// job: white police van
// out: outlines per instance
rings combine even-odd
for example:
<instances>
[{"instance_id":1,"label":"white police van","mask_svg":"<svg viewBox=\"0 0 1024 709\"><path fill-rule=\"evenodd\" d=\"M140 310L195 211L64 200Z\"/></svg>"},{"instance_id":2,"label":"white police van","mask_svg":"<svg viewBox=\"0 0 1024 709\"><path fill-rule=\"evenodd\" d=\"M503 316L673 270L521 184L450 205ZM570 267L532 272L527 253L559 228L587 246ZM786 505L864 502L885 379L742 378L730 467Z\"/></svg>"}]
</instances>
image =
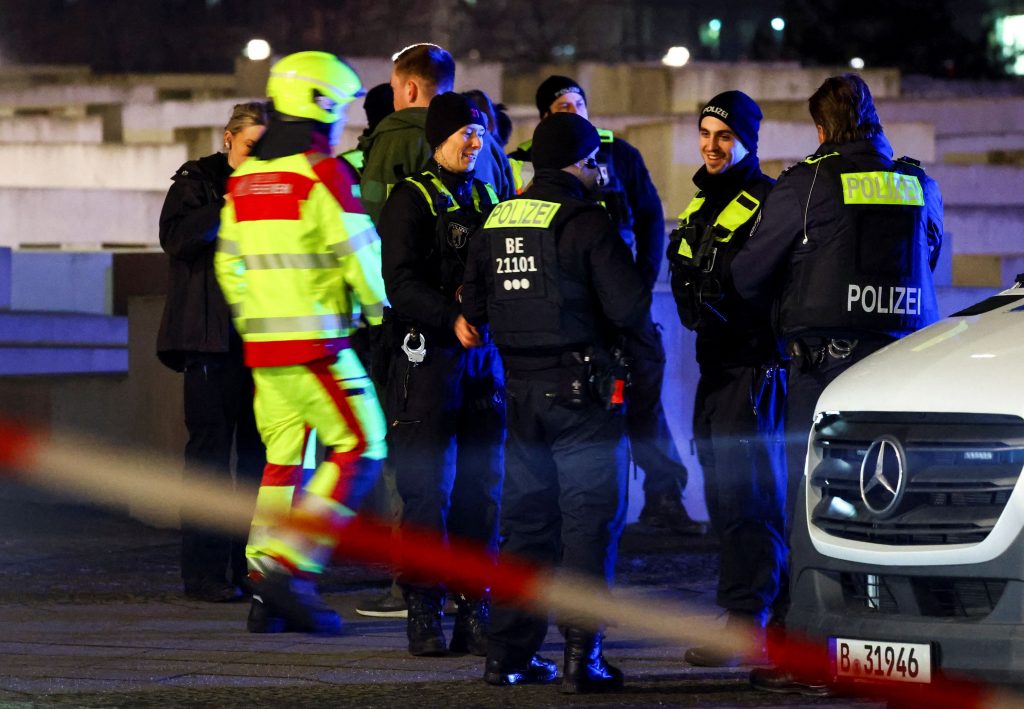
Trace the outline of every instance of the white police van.
<instances>
[{"instance_id":1,"label":"white police van","mask_svg":"<svg viewBox=\"0 0 1024 709\"><path fill-rule=\"evenodd\" d=\"M828 642L832 671L840 679L871 678L910 682L929 682L942 675L970 675L997 681L1024 682L1024 407L1024 277L1013 287L893 344L853 366L826 389L818 402L792 538L791 605L787 628Z\"/></svg>"}]
</instances>

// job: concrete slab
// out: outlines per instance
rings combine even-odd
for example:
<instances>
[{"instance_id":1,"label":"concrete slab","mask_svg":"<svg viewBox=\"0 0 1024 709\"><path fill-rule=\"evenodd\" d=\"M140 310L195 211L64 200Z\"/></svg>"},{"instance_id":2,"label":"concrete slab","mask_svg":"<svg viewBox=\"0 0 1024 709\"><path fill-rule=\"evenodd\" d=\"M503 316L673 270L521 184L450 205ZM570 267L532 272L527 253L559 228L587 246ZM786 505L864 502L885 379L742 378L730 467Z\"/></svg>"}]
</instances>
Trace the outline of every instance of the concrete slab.
<instances>
[{"instance_id":1,"label":"concrete slab","mask_svg":"<svg viewBox=\"0 0 1024 709\"><path fill-rule=\"evenodd\" d=\"M162 183L153 189L95 189L85 186L74 188L0 187L0 245L14 247L62 247L83 249L116 248L120 246L159 246L158 226L161 209L174 172L179 164L165 165L160 172Z\"/></svg>"}]
</instances>

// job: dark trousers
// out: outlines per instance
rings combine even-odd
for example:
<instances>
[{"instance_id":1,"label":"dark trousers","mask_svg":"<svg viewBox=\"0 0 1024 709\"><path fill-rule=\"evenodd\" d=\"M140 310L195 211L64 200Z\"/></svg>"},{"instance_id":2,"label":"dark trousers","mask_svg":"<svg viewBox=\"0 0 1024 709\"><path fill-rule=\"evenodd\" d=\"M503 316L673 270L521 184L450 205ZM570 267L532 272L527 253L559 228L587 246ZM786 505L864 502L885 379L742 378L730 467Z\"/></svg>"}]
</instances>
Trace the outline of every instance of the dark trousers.
<instances>
[{"instance_id":1,"label":"dark trousers","mask_svg":"<svg viewBox=\"0 0 1024 709\"><path fill-rule=\"evenodd\" d=\"M532 560L547 566L558 564L563 568L610 584L613 578L619 538L624 525L626 505L627 459L623 416L592 403L580 409L569 409L553 402L557 375L530 372L528 378L509 373L508 388L509 431L506 446L506 475L502 498L502 554ZM517 609L500 606L492 610L488 657L512 665L522 665L539 649L547 631L548 620ZM572 626L572 617L562 617L558 621Z\"/></svg>"},{"instance_id":2,"label":"dark trousers","mask_svg":"<svg viewBox=\"0 0 1024 709\"><path fill-rule=\"evenodd\" d=\"M686 486L688 476L669 429L661 399L665 366L665 353L657 326L652 326L642 342L630 338L626 339L626 353L631 357L630 376L631 383L627 391L626 425L632 457L638 467L644 471L643 491L646 501L667 494L678 495Z\"/></svg>"},{"instance_id":3,"label":"dark trousers","mask_svg":"<svg viewBox=\"0 0 1024 709\"><path fill-rule=\"evenodd\" d=\"M787 372L788 390L786 402L786 450L788 474L786 497L786 536L787 544L793 531L793 525L800 486L804 480L808 444L818 399L828 384L853 365L891 342L891 338L861 339L851 353L845 359L830 355L825 348L820 357L813 357L814 362L795 358L790 361ZM774 609L776 618L783 619L789 608L788 577ZM818 347L824 346L822 342L806 343Z\"/></svg>"},{"instance_id":4,"label":"dark trousers","mask_svg":"<svg viewBox=\"0 0 1024 709\"><path fill-rule=\"evenodd\" d=\"M231 478L232 448L236 458L235 479L237 483L251 486L254 491L259 484L265 464L265 451L256 425L253 407L254 386L251 371L243 364L241 350L226 353L195 353L186 357L184 377L184 409L188 439L185 450L186 470L215 471ZM232 582L239 583L246 575L245 536L228 537L201 529L182 525L181 574L186 584L198 583L204 579L225 581L230 568Z\"/></svg>"},{"instance_id":5,"label":"dark trousers","mask_svg":"<svg viewBox=\"0 0 1024 709\"><path fill-rule=\"evenodd\" d=\"M847 358L838 358L830 355L826 349L819 362L807 364L795 359L791 360L788 369L788 392L786 408L786 444L788 467L787 501L786 505L787 539L791 529L798 489L803 480L809 438L818 399L828 384L854 364L888 344L890 339L861 339Z\"/></svg>"},{"instance_id":6,"label":"dark trousers","mask_svg":"<svg viewBox=\"0 0 1024 709\"><path fill-rule=\"evenodd\" d=\"M432 346L428 341L426 361L413 366L404 355L395 355L387 386L388 446L402 503L401 527L433 530L481 543L495 550L497 546L497 519L503 468L503 445L505 433L505 410L503 377L498 350L492 345L466 350L459 346ZM402 585L411 585L415 580L399 575Z\"/></svg>"},{"instance_id":7,"label":"dark trousers","mask_svg":"<svg viewBox=\"0 0 1024 709\"><path fill-rule=\"evenodd\" d=\"M704 476L706 501L712 526L721 541L720 571L716 602L724 609L757 616L764 621L780 590L786 559L784 516L786 469L782 413L786 395L786 385L779 367L753 366L703 368L695 400L693 431Z\"/></svg>"}]
</instances>

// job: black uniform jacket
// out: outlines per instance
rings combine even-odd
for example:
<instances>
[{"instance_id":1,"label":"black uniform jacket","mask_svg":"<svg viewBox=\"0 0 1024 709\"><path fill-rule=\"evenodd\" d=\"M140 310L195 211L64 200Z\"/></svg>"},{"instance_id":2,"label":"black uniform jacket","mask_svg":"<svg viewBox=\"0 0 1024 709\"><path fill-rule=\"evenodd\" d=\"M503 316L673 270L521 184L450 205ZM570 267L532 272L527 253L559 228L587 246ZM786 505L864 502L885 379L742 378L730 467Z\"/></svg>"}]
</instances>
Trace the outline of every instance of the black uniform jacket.
<instances>
[{"instance_id":1,"label":"black uniform jacket","mask_svg":"<svg viewBox=\"0 0 1024 709\"><path fill-rule=\"evenodd\" d=\"M812 237L815 229L826 228L835 221L837 211L844 206L835 197L835 192L827 189L811 189L816 177L815 162L803 161L787 169L780 177L763 207L760 218L745 246L733 260L732 273L736 290L744 298L768 304L778 300L787 282L790 264L804 239L805 228ZM876 166L880 160L892 160L892 147L883 133L874 138L842 144L822 144L808 161L835 152L857 165ZM943 208L941 195L935 182L926 176L922 182L926 213L927 240L931 250L930 266L934 269L941 245L943 230Z\"/></svg>"},{"instance_id":2,"label":"black uniform jacket","mask_svg":"<svg viewBox=\"0 0 1024 709\"><path fill-rule=\"evenodd\" d=\"M382 274L389 303L397 321L412 324L440 338L440 343L453 344L457 342L454 332L455 321L460 313L459 303L441 292L440 254L435 253L435 235L438 221L424 197L415 185L403 180L395 185L381 211L378 226L382 250ZM435 164L432 169L459 204L472 210L472 172L453 174Z\"/></svg>"},{"instance_id":3,"label":"black uniform jacket","mask_svg":"<svg viewBox=\"0 0 1024 709\"><path fill-rule=\"evenodd\" d=\"M167 195L160 215L159 234L161 247L170 256L168 293L157 340L158 356L164 364L178 371L182 371L186 352L216 353L229 351L232 331L231 314L214 275L213 259L227 179L232 172L225 154L217 153L183 164L172 178L173 183Z\"/></svg>"},{"instance_id":4,"label":"black uniform jacket","mask_svg":"<svg viewBox=\"0 0 1024 709\"><path fill-rule=\"evenodd\" d=\"M651 294L614 225L603 210L586 210L566 222L558 235L557 256L559 272L565 277L590 286L594 297L594 307L605 319L618 328L641 331L649 325ZM478 230L471 240L462 297L463 314L472 325L480 326L487 322L487 299L494 287L489 251L484 230ZM521 197L560 203L568 199L585 200L587 192L582 182L574 176L561 170L543 169L537 171L532 185Z\"/></svg>"},{"instance_id":5,"label":"black uniform jacket","mask_svg":"<svg viewBox=\"0 0 1024 709\"><path fill-rule=\"evenodd\" d=\"M722 298L711 303L714 311L704 306L701 323L697 330L696 353L698 362L702 367L722 365L749 365L769 363L779 358L771 325L769 308L746 302L737 294L730 275L730 265L738 251L742 248L758 218L756 214L734 232L728 242L718 246L714 276ZM774 181L762 173L757 155L748 155L724 173L712 175L702 166L692 179L705 198L702 207L689 218L700 232L714 222L718 216L742 190L764 203ZM689 295L679 287L680 272L673 268L672 281L673 296L678 300ZM670 262L678 251L679 240L671 240L667 252Z\"/></svg>"}]
</instances>

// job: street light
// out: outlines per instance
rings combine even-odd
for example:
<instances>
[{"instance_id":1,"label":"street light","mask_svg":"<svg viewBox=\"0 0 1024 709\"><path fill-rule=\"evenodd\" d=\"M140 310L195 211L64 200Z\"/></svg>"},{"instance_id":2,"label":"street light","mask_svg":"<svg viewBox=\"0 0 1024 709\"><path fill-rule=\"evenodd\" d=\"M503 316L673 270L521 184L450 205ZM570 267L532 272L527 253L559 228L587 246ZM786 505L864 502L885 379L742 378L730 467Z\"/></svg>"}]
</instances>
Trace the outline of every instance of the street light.
<instances>
[{"instance_id":1,"label":"street light","mask_svg":"<svg viewBox=\"0 0 1024 709\"><path fill-rule=\"evenodd\" d=\"M781 32L785 29L786 25L785 20L781 17L776 17L771 20L770 24L773 30L777 32Z\"/></svg>"},{"instance_id":2,"label":"street light","mask_svg":"<svg viewBox=\"0 0 1024 709\"><path fill-rule=\"evenodd\" d=\"M859 57L852 57L849 63L850 67L856 70L862 70L865 66L865 62L863 58Z\"/></svg>"},{"instance_id":3,"label":"street light","mask_svg":"<svg viewBox=\"0 0 1024 709\"><path fill-rule=\"evenodd\" d=\"M242 54L252 61L263 61L270 57L271 52L271 48L268 42L262 39L256 38L249 40Z\"/></svg>"},{"instance_id":4,"label":"street light","mask_svg":"<svg viewBox=\"0 0 1024 709\"><path fill-rule=\"evenodd\" d=\"M662 59L662 63L667 66L674 67L681 67L686 65L690 58L690 53L688 49L682 46L675 46L669 48L665 55Z\"/></svg>"}]
</instances>

